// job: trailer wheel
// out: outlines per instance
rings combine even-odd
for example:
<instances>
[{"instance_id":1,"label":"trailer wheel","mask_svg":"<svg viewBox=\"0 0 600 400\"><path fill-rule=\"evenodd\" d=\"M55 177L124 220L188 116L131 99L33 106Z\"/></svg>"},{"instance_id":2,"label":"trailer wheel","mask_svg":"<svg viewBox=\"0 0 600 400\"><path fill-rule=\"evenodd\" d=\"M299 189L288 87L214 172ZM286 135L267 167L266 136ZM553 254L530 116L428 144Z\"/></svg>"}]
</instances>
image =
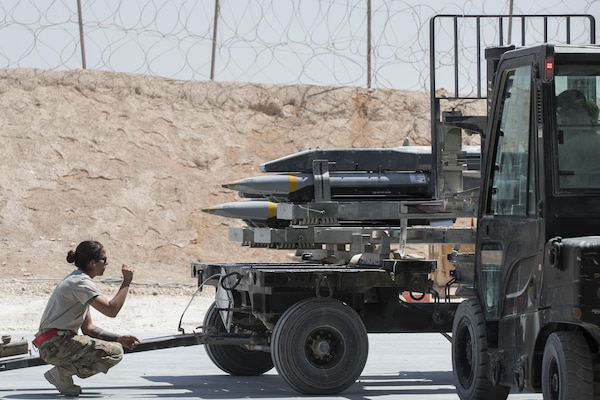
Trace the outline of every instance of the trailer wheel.
<instances>
[{"instance_id":1,"label":"trailer wheel","mask_svg":"<svg viewBox=\"0 0 600 400\"><path fill-rule=\"evenodd\" d=\"M276 324L272 336L272 354L273 362L278 372L290 387L303 394L336 394L346 389L354 383L364 369L368 354L368 336L362 320L352 308L339 301L327 298L311 298L297 303L285 311Z\"/></svg>"},{"instance_id":2,"label":"trailer wheel","mask_svg":"<svg viewBox=\"0 0 600 400\"><path fill-rule=\"evenodd\" d=\"M487 351L487 335L483 312L478 299L470 299L460 303L453 321L452 358L454 381L459 397L464 400L468 399L503 400L507 398L509 393L508 387L493 384L488 377L488 372L490 368L490 363Z\"/></svg>"},{"instance_id":3,"label":"trailer wheel","mask_svg":"<svg viewBox=\"0 0 600 400\"><path fill-rule=\"evenodd\" d=\"M594 398L594 381L593 364L590 349L583 335L577 332L555 332L550 335L545 345L542 364L542 389L544 399L555 400L572 398L581 400Z\"/></svg>"},{"instance_id":4,"label":"trailer wheel","mask_svg":"<svg viewBox=\"0 0 600 400\"><path fill-rule=\"evenodd\" d=\"M244 345L226 345L206 344L205 349L212 362L220 369L232 375L243 376L254 376L263 374L273 368L273 363L271 359L271 355L267 352L248 350ZM224 333L226 330L215 302L208 309L204 319L204 325L205 329L213 329L218 333Z\"/></svg>"}]
</instances>

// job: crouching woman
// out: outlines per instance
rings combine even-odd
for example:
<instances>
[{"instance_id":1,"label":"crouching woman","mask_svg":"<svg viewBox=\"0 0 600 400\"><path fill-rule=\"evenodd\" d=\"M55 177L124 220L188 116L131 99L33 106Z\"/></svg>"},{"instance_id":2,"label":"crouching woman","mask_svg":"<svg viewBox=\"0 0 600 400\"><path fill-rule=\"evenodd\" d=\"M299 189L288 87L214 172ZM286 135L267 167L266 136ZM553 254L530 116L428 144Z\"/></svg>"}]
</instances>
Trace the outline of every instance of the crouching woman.
<instances>
[{"instance_id":1,"label":"crouching woman","mask_svg":"<svg viewBox=\"0 0 600 400\"><path fill-rule=\"evenodd\" d=\"M108 332L94 325L89 310L89 305L108 317L115 317L123 306L135 271L127 265L122 266L123 281L118 291L110 301L101 294L93 280L97 276L102 276L108 265L106 251L98 241L83 241L75 249L68 252L67 261L76 265L77 269L64 278L56 287L50 297L42 316L39 329L33 342L38 347L41 359L54 366L43 375L62 394L68 396L77 396L82 393L80 386L74 384L72 377L86 378L101 372L105 373L112 367L121 361L123 354L123 346L132 349L139 343L139 339L131 335L120 335ZM83 334L79 335L79 329Z\"/></svg>"}]
</instances>

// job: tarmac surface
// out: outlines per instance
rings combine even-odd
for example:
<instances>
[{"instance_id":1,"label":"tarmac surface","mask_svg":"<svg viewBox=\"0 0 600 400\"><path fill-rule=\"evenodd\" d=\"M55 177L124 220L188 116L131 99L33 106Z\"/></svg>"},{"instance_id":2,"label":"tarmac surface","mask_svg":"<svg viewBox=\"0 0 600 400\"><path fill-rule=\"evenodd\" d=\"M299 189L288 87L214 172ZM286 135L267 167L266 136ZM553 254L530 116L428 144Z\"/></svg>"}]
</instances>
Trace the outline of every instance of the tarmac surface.
<instances>
[{"instance_id":1,"label":"tarmac surface","mask_svg":"<svg viewBox=\"0 0 600 400\"><path fill-rule=\"evenodd\" d=\"M254 377L242 377L230 376L213 365L202 346L182 347L127 354L122 362L108 372L83 380L75 377L75 383L82 386L83 392L79 397L83 399L109 398L116 399L254 399L267 400L300 398L326 400L335 399L358 400L374 399L378 400L401 399L457 400L451 368L450 342L440 334L371 334L369 356L365 369L357 382L344 392L334 396L303 396L289 387L274 369L263 375ZM0 399L45 399L64 398L44 379L43 374L50 366L40 366L0 372ZM511 393L509 400L542 400L542 394L520 393ZM30 335L13 334L12 337L31 339ZM162 335L137 335L143 339Z\"/></svg>"}]
</instances>

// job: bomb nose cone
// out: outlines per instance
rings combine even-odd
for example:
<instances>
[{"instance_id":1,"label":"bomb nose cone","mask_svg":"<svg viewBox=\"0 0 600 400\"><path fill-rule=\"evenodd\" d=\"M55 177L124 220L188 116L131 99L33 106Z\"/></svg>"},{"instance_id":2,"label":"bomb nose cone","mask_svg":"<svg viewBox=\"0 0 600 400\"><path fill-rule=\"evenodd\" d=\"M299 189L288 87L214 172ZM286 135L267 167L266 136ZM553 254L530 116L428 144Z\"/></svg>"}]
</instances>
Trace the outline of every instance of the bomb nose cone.
<instances>
[{"instance_id":1,"label":"bomb nose cone","mask_svg":"<svg viewBox=\"0 0 600 400\"><path fill-rule=\"evenodd\" d=\"M213 206L209 207L203 208L201 210L204 212L211 214L218 214L221 210L219 206Z\"/></svg>"},{"instance_id":2,"label":"bomb nose cone","mask_svg":"<svg viewBox=\"0 0 600 400\"><path fill-rule=\"evenodd\" d=\"M313 179L311 175L303 174L297 175L283 174L271 175L250 177L221 185L225 188L245 193L256 194L287 194L295 192L300 189L313 184Z\"/></svg>"},{"instance_id":3,"label":"bomb nose cone","mask_svg":"<svg viewBox=\"0 0 600 400\"><path fill-rule=\"evenodd\" d=\"M276 218L277 212L277 203L261 200L252 200L248 201L225 203L201 209L204 212L230 218L235 218L253 220L266 220Z\"/></svg>"},{"instance_id":4,"label":"bomb nose cone","mask_svg":"<svg viewBox=\"0 0 600 400\"><path fill-rule=\"evenodd\" d=\"M240 179L235 181L223 184L221 186L228 189L240 191L239 190L241 183Z\"/></svg>"}]
</instances>

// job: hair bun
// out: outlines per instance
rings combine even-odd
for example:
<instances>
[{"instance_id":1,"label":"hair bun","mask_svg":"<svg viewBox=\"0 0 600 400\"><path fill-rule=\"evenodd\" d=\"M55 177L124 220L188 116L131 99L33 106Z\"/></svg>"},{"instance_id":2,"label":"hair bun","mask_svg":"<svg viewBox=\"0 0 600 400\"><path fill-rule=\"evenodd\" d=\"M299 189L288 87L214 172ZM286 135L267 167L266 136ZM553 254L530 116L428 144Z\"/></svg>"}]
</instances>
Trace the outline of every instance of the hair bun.
<instances>
[{"instance_id":1,"label":"hair bun","mask_svg":"<svg viewBox=\"0 0 600 400\"><path fill-rule=\"evenodd\" d=\"M76 258L75 256L75 252L72 250L70 250L67 255L66 259L68 263L74 263Z\"/></svg>"}]
</instances>

